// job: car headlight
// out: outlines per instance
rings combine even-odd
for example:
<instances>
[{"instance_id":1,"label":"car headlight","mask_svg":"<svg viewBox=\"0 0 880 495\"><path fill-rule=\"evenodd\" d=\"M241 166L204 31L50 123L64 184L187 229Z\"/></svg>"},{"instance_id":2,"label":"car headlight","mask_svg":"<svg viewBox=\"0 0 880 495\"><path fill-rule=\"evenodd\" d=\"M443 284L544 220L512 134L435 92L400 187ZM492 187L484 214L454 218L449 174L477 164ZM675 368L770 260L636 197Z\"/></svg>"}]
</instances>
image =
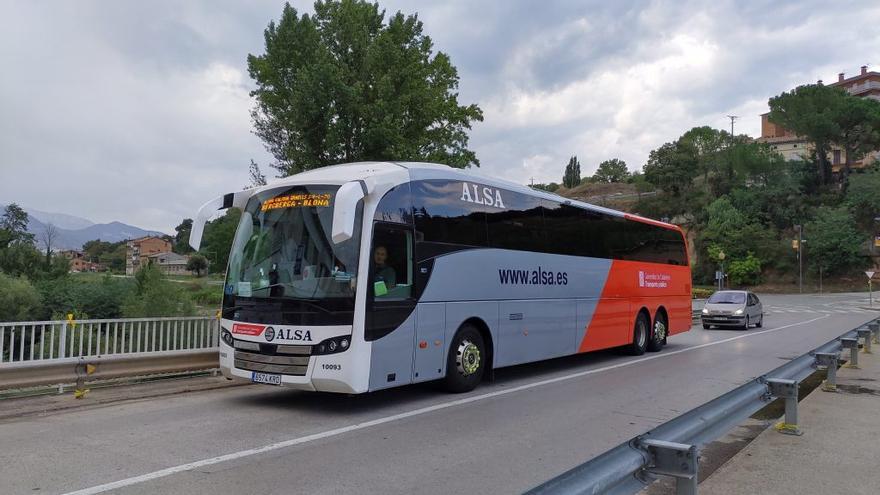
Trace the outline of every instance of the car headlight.
<instances>
[{"instance_id":1,"label":"car headlight","mask_svg":"<svg viewBox=\"0 0 880 495\"><path fill-rule=\"evenodd\" d=\"M709 314L710 312L708 308L703 308L702 310L702 314Z\"/></svg>"},{"instance_id":2,"label":"car headlight","mask_svg":"<svg viewBox=\"0 0 880 495\"><path fill-rule=\"evenodd\" d=\"M743 309L741 308L734 312L735 315L742 315L743 313Z\"/></svg>"}]
</instances>

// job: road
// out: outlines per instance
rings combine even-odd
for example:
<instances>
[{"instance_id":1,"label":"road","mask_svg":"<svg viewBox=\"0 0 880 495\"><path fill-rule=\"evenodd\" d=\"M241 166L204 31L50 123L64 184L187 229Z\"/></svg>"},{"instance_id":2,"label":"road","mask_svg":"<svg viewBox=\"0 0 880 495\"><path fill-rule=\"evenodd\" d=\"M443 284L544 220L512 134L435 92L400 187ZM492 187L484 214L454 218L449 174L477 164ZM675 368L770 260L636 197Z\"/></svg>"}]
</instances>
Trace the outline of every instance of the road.
<instances>
[{"instance_id":1,"label":"road","mask_svg":"<svg viewBox=\"0 0 880 495\"><path fill-rule=\"evenodd\" d=\"M447 395L426 384L359 396L304 393L263 386L235 387L0 421L0 490L3 494L48 493L196 494L397 493L508 493L521 492L795 357L880 314L859 308L868 303L864 295L764 296L766 319L764 329L692 331L673 338L662 353L634 357L602 352L499 370L495 381L465 395Z\"/></svg>"}]
</instances>

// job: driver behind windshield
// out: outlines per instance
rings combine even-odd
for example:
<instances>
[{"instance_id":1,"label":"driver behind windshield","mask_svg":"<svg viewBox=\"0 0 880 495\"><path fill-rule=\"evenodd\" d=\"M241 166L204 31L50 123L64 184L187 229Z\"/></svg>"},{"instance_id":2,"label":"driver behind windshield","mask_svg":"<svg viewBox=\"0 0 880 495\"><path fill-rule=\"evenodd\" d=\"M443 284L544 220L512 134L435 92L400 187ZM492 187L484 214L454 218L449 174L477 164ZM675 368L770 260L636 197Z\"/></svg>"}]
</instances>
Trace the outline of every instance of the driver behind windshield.
<instances>
[{"instance_id":1,"label":"driver behind windshield","mask_svg":"<svg viewBox=\"0 0 880 495\"><path fill-rule=\"evenodd\" d=\"M380 245L375 248L373 255L374 268L373 277L373 283L383 281L388 289L394 288L396 285L396 272L391 266L387 265L388 255L388 251L385 246Z\"/></svg>"}]
</instances>

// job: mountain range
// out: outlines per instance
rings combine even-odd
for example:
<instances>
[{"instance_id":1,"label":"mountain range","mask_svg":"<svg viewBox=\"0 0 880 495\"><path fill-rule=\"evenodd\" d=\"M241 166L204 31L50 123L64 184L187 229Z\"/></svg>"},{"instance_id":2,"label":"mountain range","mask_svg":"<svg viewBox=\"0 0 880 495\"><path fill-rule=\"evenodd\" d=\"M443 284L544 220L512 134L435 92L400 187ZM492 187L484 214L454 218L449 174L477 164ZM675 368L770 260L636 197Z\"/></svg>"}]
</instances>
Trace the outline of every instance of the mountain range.
<instances>
[{"instance_id":1,"label":"mountain range","mask_svg":"<svg viewBox=\"0 0 880 495\"><path fill-rule=\"evenodd\" d=\"M96 223L84 218L63 213L47 212L29 208L23 207L28 214L28 230L34 234L38 247L43 245L42 239L47 224L55 225L57 238L53 240L52 250L81 249L85 242L98 239L109 242L116 242L151 235L161 236L166 234L156 231L151 231L117 221L106 223Z\"/></svg>"}]
</instances>

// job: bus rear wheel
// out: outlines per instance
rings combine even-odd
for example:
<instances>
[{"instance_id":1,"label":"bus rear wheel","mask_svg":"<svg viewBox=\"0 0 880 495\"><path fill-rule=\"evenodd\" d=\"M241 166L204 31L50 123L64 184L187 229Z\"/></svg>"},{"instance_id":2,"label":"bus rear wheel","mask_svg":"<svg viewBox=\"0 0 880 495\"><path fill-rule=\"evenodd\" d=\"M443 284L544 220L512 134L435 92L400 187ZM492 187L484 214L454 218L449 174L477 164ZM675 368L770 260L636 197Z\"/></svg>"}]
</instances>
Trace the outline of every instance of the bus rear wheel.
<instances>
[{"instance_id":1,"label":"bus rear wheel","mask_svg":"<svg viewBox=\"0 0 880 495\"><path fill-rule=\"evenodd\" d=\"M626 349L628 354L637 356L643 354L646 350L648 343L650 323L648 317L642 312L640 312L636 319L633 332L633 341Z\"/></svg>"},{"instance_id":2,"label":"bus rear wheel","mask_svg":"<svg viewBox=\"0 0 880 495\"><path fill-rule=\"evenodd\" d=\"M659 352L665 344L668 333L668 324L665 316L662 312L658 312L655 316L654 323L650 338L647 344L647 351L652 352Z\"/></svg>"},{"instance_id":3,"label":"bus rear wheel","mask_svg":"<svg viewBox=\"0 0 880 495\"><path fill-rule=\"evenodd\" d=\"M473 390L480 382L484 373L487 354L482 336L477 328L469 324L464 324L457 332L451 343L447 360L446 376L444 382L444 387L448 392L461 393Z\"/></svg>"}]
</instances>

